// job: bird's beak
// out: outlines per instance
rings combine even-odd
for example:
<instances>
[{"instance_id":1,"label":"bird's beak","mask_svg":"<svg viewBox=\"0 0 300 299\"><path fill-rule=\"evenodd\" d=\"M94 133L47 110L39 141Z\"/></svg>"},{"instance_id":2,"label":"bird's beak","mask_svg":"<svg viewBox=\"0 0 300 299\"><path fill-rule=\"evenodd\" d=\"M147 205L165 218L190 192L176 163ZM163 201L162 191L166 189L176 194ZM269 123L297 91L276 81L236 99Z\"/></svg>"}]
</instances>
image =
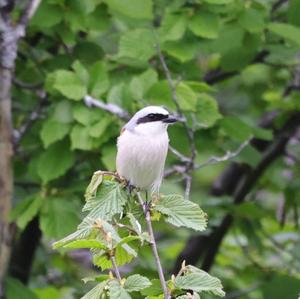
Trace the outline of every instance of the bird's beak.
<instances>
[{"instance_id":1,"label":"bird's beak","mask_svg":"<svg viewBox=\"0 0 300 299\"><path fill-rule=\"evenodd\" d=\"M174 123L178 121L178 119L174 116L169 115L168 118L164 119L163 120L164 123L170 124Z\"/></svg>"}]
</instances>

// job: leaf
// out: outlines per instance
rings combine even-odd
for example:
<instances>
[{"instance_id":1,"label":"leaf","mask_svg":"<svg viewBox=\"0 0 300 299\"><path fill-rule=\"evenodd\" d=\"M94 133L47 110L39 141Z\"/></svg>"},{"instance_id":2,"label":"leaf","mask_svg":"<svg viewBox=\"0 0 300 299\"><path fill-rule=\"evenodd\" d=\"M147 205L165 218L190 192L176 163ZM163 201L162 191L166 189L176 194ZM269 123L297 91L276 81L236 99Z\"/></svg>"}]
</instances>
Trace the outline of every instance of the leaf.
<instances>
[{"instance_id":1,"label":"leaf","mask_svg":"<svg viewBox=\"0 0 300 299\"><path fill-rule=\"evenodd\" d=\"M96 239L89 239L87 240L75 240L70 242L65 245L64 244L64 248L74 249L85 248L94 248L106 250L107 248L107 246L106 246L100 242Z\"/></svg>"},{"instance_id":2,"label":"leaf","mask_svg":"<svg viewBox=\"0 0 300 299\"><path fill-rule=\"evenodd\" d=\"M65 199L61 198L56 198L47 198L44 203L41 210L40 219L40 226L45 236L52 238L60 238L74 231L79 222L78 207L68 198Z\"/></svg>"},{"instance_id":3,"label":"leaf","mask_svg":"<svg viewBox=\"0 0 300 299\"><path fill-rule=\"evenodd\" d=\"M204 231L207 225L207 218L206 214L202 211L198 205L188 200L186 200L180 195L170 195L166 196L161 196L157 203L155 205L153 209L160 212L166 216L166 221L178 227L184 226L185 227L191 228L198 231Z\"/></svg>"},{"instance_id":4,"label":"leaf","mask_svg":"<svg viewBox=\"0 0 300 299\"><path fill-rule=\"evenodd\" d=\"M85 193L85 200L87 201L92 198L95 197L96 193L97 190L100 184L102 183L103 179L103 175L101 171L97 171L96 173L95 171L88 186Z\"/></svg>"},{"instance_id":5,"label":"leaf","mask_svg":"<svg viewBox=\"0 0 300 299\"><path fill-rule=\"evenodd\" d=\"M239 118L231 116L230 116L223 118L220 122L220 124L222 128L229 137L237 141L242 142L250 138L252 134L252 131L250 127L241 120Z\"/></svg>"},{"instance_id":6,"label":"leaf","mask_svg":"<svg viewBox=\"0 0 300 299\"><path fill-rule=\"evenodd\" d=\"M151 283L149 279L145 277L138 274L136 274L128 277L125 282L124 287L128 292L139 291L148 287L151 286Z\"/></svg>"},{"instance_id":7,"label":"leaf","mask_svg":"<svg viewBox=\"0 0 300 299\"><path fill-rule=\"evenodd\" d=\"M281 23L271 23L268 25L268 29L279 36L295 43L299 46L300 46L300 28L297 27L289 24Z\"/></svg>"},{"instance_id":8,"label":"leaf","mask_svg":"<svg viewBox=\"0 0 300 299\"><path fill-rule=\"evenodd\" d=\"M83 211L91 211L87 216L94 219L111 220L115 214L120 214L123 212L123 208L126 203L127 199L127 194L123 187L118 183L114 181L103 181L98 190L96 196L88 200L83 209Z\"/></svg>"},{"instance_id":9,"label":"leaf","mask_svg":"<svg viewBox=\"0 0 300 299\"><path fill-rule=\"evenodd\" d=\"M16 219L16 222L19 228L24 229L29 222L38 214L43 203L43 199L39 194L35 194L19 202L15 208L11 211L10 216L10 221L15 221Z\"/></svg>"},{"instance_id":10,"label":"leaf","mask_svg":"<svg viewBox=\"0 0 300 299\"><path fill-rule=\"evenodd\" d=\"M151 284L150 286L146 288L141 291L142 295L147 296L156 296L163 293L161 286L160 280L158 279L153 279L152 281L151 279Z\"/></svg>"},{"instance_id":11,"label":"leaf","mask_svg":"<svg viewBox=\"0 0 300 299\"><path fill-rule=\"evenodd\" d=\"M67 100L62 100L64 101L61 101L55 105L54 110L53 117L52 115L53 121L60 123L70 123L73 121L72 108L72 104L71 102Z\"/></svg>"},{"instance_id":12,"label":"leaf","mask_svg":"<svg viewBox=\"0 0 300 299\"><path fill-rule=\"evenodd\" d=\"M93 148L93 141L92 137L89 136L89 129L90 128L79 125L75 125L72 130L71 133L71 147L72 149L89 150Z\"/></svg>"},{"instance_id":13,"label":"leaf","mask_svg":"<svg viewBox=\"0 0 300 299\"><path fill-rule=\"evenodd\" d=\"M101 62L97 62L91 67L90 72L90 78L89 87L88 89L91 96L96 97L96 98L101 96L108 90L109 86L110 85L107 71L106 66L103 62L99 61Z\"/></svg>"},{"instance_id":14,"label":"leaf","mask_svg":"<svg viewBox=\"0 0 300 299\"><path fill-rule=\"evenodd\" d=\"M75 240L79 240L87 238L92 232L95 228L95 221L86 217L82 222L77 228L77 230L73 233L69 235L58 241L57 241L53 244L53 248L57 249L58 248L62 247L69 243L74 241Z\"/></svg>"},{"instance_id":15,"label":"leaf","mask_svg":"<svg viewBox=\"0 0 300 299\"><path fill-rule=\"evenodd\" d=\"M56 143L49 146L46 151L44 151L38 159L37 172L39 176L42 180L43 184L45 184L65 174L67 170L71 168L74 163L75 158L74 153L70 151L68 142L66 140L60 141Z\"/></svg>"},{"instance_id":16,"label":"leaf","mask_svg":"<svg viewBox=\"0 0 300 299\"><path fill-rule=\"evenodd\" d=\"M107 281L103 281L105 282L102 282L97 285L82 297L80 298L83 299L97 299L101 298L101 296L104 292L105 289L104 289L107 284Z\"/></svg>"},{"instance_id":17,"label":"leaf","mask_svg":"<svg viewBox=\"0 0 300 299\"><path fill-rule=\"evenodd\" d=\"M175 279L175 286L181 289L188 290L192 290L200 293L204 291L209 292L217 296L223 297L225 296L225 292L223 291L223 287L219 279L212 276L205 272L192 266L188 266L189 272L183 276L177 276Z\"/></svg>"},{"instance_id":18,"label":"leaf","mask_svg":"<svg viewBox=\"0 0 300 299\"><path fill-rule=\"evenodd\" d=\"M155 43L151 31L147 29L143 29L139 28L125 32L121 37L119 45L119 50L118 55L119 59L121 57L132 58L142 62L147 62L155 53Z\"/></svg>"},{"instance_id":19,"label":"leaf","mask_svg":"<svg viewBox=\"0 0 300 299\"><path fill-rule=\"evenodd\" d=\"M67 135L70 130L70 125L68 124L60 123L50 119L47 119L43 124L43 126L40 132L40 136L42 140L44 147L46 148L51 144L57 141L61 140Z\"/></svg>"},{"instance_id":20,"label":"leaf","mask_svg":"<svg viewBox=\"0 0 300 299\"><path fill-rule=\"evenodd\" d=\"M159 35L161 40L164 41L174 41L178 40L182 38L185 32L187 24L187 20L185 16L183 15L167 14L163 19L162 23L159 29Z\"/></svg>"},{"instance_id":21,"label":"leaf","mask_svg":"<svg viewBox=\"0 0 300 299\"><path fill-rule=\"evenodd\" d=\"M96 123L94 125L90 127L89 134L91 137L98 138L106 134L108 128L110 124L111 126L111 117L107 116L104 116Z\"/></svg>"},{"instance_id":22,"label":"leaf","mask_svg":"<svg viewBox=\"0 0 300 299\"><path fill-rule=\"evenodd\" d=\"M78 60L76 60L72 65L73 70L74 70L77 75L85 85L87 85L89 80L89 74L87 70L82 63Z\"/></svg>"},{"instance_id":23,"label":"leaf","mask_svg":"<svg viewBox=\"0 0 300 299\"><path fill-rule=\"evenodd\" d=\"M213 97L209 95L204 93L200 93L198 96L197 111L196 115L197 119L201 125L207 128L212 127L216 122L218 120L222 117L220 113L219 112L218 106L216 101Z\"/></svg>"},{"instance_id":24,"label":"leaf","mask_svg":"<svg viewBox=\"0 0 300 299\"><path fill-rule=\"evenodd\" d=\"M299 11L300 13L300 2L297 0L291 0L289 1L288 16L288 22L296 26L300 26Z\"/></svg>"},{"instance_id":25,"label":"leaf","mask_svg":"<svg viewBox=\"0 0 300 299\"><path fill-rule=\"evenodd\" d=\"M74 73L70 71L62 70L58 70L52 74L54 80L53 87L60 92L65 96L70 99L76 100L80 100L85 96L87 92L86 88L84 84L78 76Z\"/></svg>"},{"instance_id":26,"label":"leaf","mask_svg":"<svg viewBox=\"0 0 300 299\"><path fill-rule=\"evenodd\" d=\"M29 288L27 287L22 283L18 280L14 278L8 277L5 282L6 288L6 297L4 298L11 299L38 299L37 295Z\"/></svg>"},{"instance_id":27,"label":"leaf","mask_svg":"<svg viewBox=\"0 0 300 299\"><path fill-rule=\"evenodd\" d=\"M210 4L215 4L219 5L228 4L234 1L232 0L203 0L206 2Z\"/></svg>"},{"instance_id":28,"label":"leaf","mask_svg":"<svg viewBox=\"0 0 300 299\"><path fill-rule=\"evenodd\" d=\"M196 55L199 49L199 43L186 39L188 40L183 40L179 42L166 42L163 46L163 50L165 51L171 56L183 63L187 62L193 59Z\"/></svg>"},{"instance_id":29,"label":"leaf","mask_svg":"<svg viewBox=\"0 0 300 299\"><path fill-rule=\"evenodd\" d=\"M112 11L125 16L135 19L152 19L152 0L142 0L144 1L136 0L104 0Z\"/></svg>"},{"instance_id":30,"label":"leaf","mask_svg":"<svg viewBox=\"0 0 300 299\"><path fill-rule=\"evenodd\" d=\"M259 12L259 11L252 8L247 8L249 9L245 9L241 14L239 18L239 24L246 30L251 33L258 33L263 31L265 25L264 24L264 19L262 13Z\"/></svg>"},{"instance_id":31,"label":"leaf","mask_svg":"<svg viewBox=\"0 0 300 299\"><path fill-rule=\"evenodd\" d=\"M114 280L112 280L109 284L109 298L112 299L131 299L131 297L127 292L120 284L118 281Z\"/></svg>"},{"instance_id":32,"label":"leaf","mask_svg":"<svg viewBox=\"0 0 300 299\"><path fill-rule=\"evenodd\" d=\"M214 14L209 12L201 11L196 14L196 15L192 17L189 23L189 29L196 35L204 38L213 39L218 37L220 24L219 23L219 18L218 16Z\"/></svg>"},{"instance_id":33,"label":"leaf","mask_svg":"<svg viewBox=\"0 0 300 299\"><path fill-rule=\"evenodd\" d=\"M197 96L195 92L186 84L184 82L180 82L176 87L176 91L179 105L180 106L182 110L189 111L196 111L197 101Z\"/></svg>"}]
</instances>

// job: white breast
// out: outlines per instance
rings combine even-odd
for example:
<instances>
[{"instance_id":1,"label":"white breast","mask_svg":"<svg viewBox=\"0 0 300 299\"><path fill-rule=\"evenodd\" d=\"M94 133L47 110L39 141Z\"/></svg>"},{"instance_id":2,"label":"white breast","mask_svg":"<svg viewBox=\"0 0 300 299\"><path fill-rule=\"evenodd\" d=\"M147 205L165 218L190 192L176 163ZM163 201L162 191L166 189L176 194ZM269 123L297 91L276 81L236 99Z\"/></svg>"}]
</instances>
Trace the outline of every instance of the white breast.
<instances>
[{"instance_id":1,"label":"white breast","mask_svg":"<svg viewBox=\"0 0 300 299\"><path fill-rule=\"evenodd\" d=\"M126 130L118 139L118 150L116 162L118 173L129 181L133 185L143 190L150 190L154 192L158 192L162 179L164 167L168 149L169 138L166 130L163 132L154 136L150 135L146 136Z\"/></svg>"}]
</instances>

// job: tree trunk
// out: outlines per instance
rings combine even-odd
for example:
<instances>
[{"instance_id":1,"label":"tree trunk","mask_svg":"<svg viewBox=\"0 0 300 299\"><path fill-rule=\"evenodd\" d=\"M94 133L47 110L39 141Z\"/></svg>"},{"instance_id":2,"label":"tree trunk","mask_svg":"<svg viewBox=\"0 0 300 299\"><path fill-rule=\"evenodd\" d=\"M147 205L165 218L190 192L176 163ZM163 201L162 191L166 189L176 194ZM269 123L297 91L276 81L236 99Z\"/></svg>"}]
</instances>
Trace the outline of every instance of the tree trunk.
<instances>
[{"instance_id":1,"label":"tree trunk","mask_svg":"<svg viewBox=\"0 0 300 299\"><path fill-rule=\"evenodd\" d=\"M2 298L4 292L3 289L3 285L4 277L6 272L10 254L11 234L8 219L9 212L11 208L13 183L12 178L12 155L13 155L12 138L11 103L11 93L12 71L9 69L0 66L0 298Z\"/></svg>"}]
</instances>

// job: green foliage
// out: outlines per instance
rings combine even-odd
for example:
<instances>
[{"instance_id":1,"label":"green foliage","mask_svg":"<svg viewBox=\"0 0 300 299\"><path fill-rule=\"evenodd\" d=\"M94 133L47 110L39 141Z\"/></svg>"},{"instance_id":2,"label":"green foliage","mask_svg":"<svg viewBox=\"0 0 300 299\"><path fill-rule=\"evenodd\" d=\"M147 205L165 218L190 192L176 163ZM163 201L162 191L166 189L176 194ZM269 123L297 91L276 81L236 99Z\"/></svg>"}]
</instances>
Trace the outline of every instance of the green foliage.
<instances>
[{"instance_id":1,"label":"green foliage","mask_svg":"<svg viewBox=\"0 0 300 299\"><path fill-rule=\"evenodd\" d=\"M150 252L149 239L142 213L133 195L129 200L125 187L109 176L95 175L86 195L86 218L81 215L82 195L91 174L98 169L115 170L116 141L124 121L106 111L85 105L84 96L90 95L108 104L115 104L132 114L142 107L153 104L166 106L172 112L176 112L171 90L157 53L158 43L170 71L179 104L188 126L195 131L196 164L204 162L212 156L221 156L229 150L234 151L243 142L253 136L260 139L259 144L265 146L275 138L288 118L300 109L298 88L293 89L296 67L300 60L300 5L298 0L287 1L273 10L274 1L250 0L173 0L43 0L26 29L26 36L20 40L12 85L12 108L14 135L14 184L13 209L9 218L17 225L15 248L36 222L43 235L35 256L28 287L15 281L8 281L8 299L23 298L55 299L94 298L108 298L110 291L113 296L154 299L162 298L162 291ZM188 289L180 289L173 284L195 282L197 288L210 281L216 288L208 295L197 289L193 297L214 298L217 287L215 276L221 278L229 298L237 291L254 290L244 296L250 299L297 298L299 291L296 287L300 269L299 242L297 227L299 220L299 146L294 137L286 150L287 156L283 160L280 155L258 179L246 198L246 202L237 207L230 196L211 196L212 188L219 194L228 189L258 166L264 155L253 141L234 160L235 166L243 175L232 176L233 181L224 189L220 182L231 177L225 169L230 162L225 161L216 165L191 171L192 183L189 203L180 196L163 195L152 202L151 210L154 228L158 230L158 250L166 273L170 273L176 259L190 236L189 230L177 227L188 227L197 231L191 234L211 235L229 212L235 219L222 242L210 274L211 280L204 274L186 273L167 282L175 297L188 299L194 284ZM78 284L79 277L95 275L90 259L102 270L113 267L108 252L113 251L118 265L131 264L122 268L122 283L108 275L92 280L99 285L84 297L90 287ZM188 158L191 154L191 148L187 134L182 124L169 128L170 144ZM162 188L166 194L184 194L185 178L178 173L165 179ZM166 164L166 170L183 169L181 161L170 152ZM199 246L199 253L204 252L199 261L198 267L215 248L203 241ZM261 119L265 120L275 113L274 127L258 128ZM26 1L16 1L16 8L13 12L14 24ZM36 243L31 241L21 253L21 261L27 261L27 251ZM69 235L56 243L57 253L49 248L52 240L61 238ZM149 278L152 285L142 289L137 288L147 284L137 273ZM199 202L209 217L208 228L205 232L206 218L199 206ZM136 291L125 288L128 283L136 284ZM292 88L290 94L284 97L288 87ZM128 267L135 275L127 274ZM184 275L192 275L192 281ZM103 230L100 234L99 223ZM102 222L95 222L100 217Z\"/></svg>"}]
</instances>

